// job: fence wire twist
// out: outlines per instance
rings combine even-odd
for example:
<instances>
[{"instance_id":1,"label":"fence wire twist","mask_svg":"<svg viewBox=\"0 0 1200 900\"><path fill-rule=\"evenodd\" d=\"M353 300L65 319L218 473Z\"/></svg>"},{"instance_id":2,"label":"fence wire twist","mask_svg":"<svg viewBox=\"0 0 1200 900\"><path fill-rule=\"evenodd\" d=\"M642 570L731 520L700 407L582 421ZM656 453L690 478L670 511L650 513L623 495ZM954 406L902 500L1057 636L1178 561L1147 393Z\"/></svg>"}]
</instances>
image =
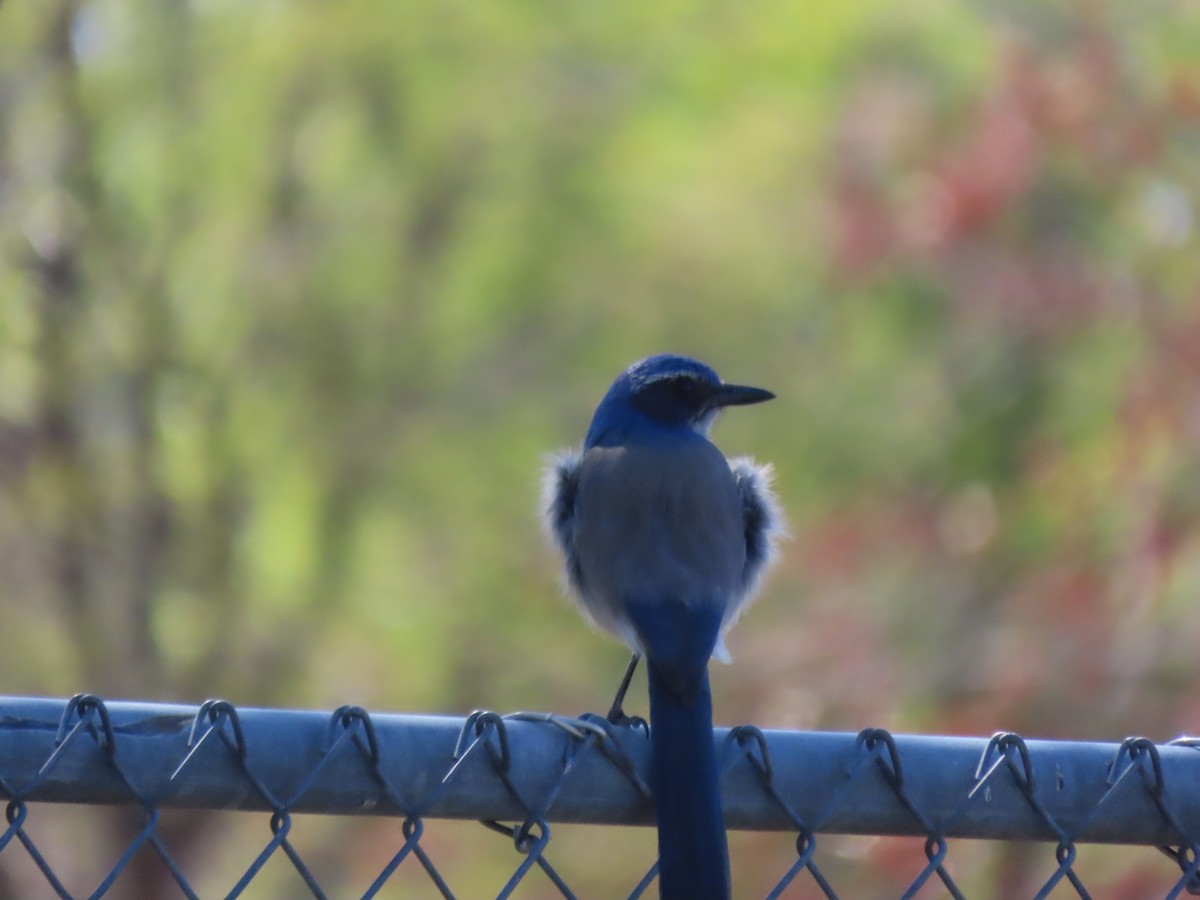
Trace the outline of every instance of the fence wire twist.
<instances>
[{"instance_id":1,"label":"fence wire twist","mask_svg":"<svg viewBox=\"0 0 1200 900\"><path fill-rule=\"evenodd\" d=\"M0 867L22 848L57 897L72 896L30 829L31 815L42 801L139 806L143 824L89 896L104 896L140 852L157 855L184 897L199 896L157 829L162 808L233 808L269 812L270 838L225 896L239 897L276 853L285 856L314 898L327 895L290 837L296 812L388 815L400 820L401 843L362 896L376 897L401 866L417 867L442 897L456 896L422 840L427 818L474 818L511 841L519 862L496 897L508 898L536 869L563 898L576 896L550 860L551 821L646 825L653 820L646 736L592 715L572 719L550 714L476 712L464 721L437 717L373 716L360 707L344 706L330 714L238 709L224 700L208 700L197 709L106 701L82 693L66 702L0 697L0 795L8 799L0 842ZM1042 841L1053 848L1053 869L1034 896L1042 899L1065 883L1079 898L1091 896L1077 867L1077 844L1088 841L1158 846L1179 872L1165 897L1200 893L1200 745L1187 737L1161 746L1143 737L1117 744L1032 741L1004 731L984 739L896 736L875 727L854 735L772 732L745 725L720 732L724 795L730 827L794 831L796 858L767 895L775 899L801 877L826 898L839 895L818 859L821 833L923 835L925 864L898 896L915 897L935 876L952 898L965 896L946 867L951 837ZM631 887L630 898L644 897L658 874L654 865Z\"/></svg>"}]
</instances>

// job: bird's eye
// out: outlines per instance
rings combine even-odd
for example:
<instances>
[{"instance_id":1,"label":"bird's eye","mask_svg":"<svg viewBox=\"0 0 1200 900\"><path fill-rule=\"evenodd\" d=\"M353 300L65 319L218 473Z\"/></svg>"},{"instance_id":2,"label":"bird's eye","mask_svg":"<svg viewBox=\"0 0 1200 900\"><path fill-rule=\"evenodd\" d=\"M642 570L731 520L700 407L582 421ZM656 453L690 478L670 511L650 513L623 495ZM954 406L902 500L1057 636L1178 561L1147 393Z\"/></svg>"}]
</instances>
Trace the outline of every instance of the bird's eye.
<instances>
[{"instance_id":1,"label":"bird's eye","mask_svg":"<svg viewBox=\"0 0 1200 900\"><path fill-rule=\"evenodd\" d=\"M696 379L688 377L680 377L671 380L672 388L678 397L685 400L695 400L701 396L701 388Z\"/></svg>"},{"instance_id":2,"label":"bird's eye","mask_svg":"<svg viewBox=\"0 0 1200 900\"><path fill-rule=\"evenodd\" d=\"M707 395L705 385L694 378L680 375L655 381L636 393L632 399L633 405L642 412L656 420L678 424L686 423L698 415L705 403Z\"/></svg>"}]
</instances>

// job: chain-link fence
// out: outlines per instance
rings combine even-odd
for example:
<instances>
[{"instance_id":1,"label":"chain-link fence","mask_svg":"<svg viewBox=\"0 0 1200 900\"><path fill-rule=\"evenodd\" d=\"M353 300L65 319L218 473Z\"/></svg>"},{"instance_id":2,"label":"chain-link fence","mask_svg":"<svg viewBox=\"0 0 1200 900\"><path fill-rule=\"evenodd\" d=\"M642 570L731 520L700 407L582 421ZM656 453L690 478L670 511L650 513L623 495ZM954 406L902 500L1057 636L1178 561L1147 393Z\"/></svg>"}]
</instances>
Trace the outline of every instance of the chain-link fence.
<instances>
[{"instance_id":1,"label":"chain-link fence","mask_svg":"<svg viewBox=\"0 0 1200 900\"><path fill-rule=\"evenodd\" d=\"M601 718L479 712L467 718L370 714L357 706L324 712L239 708L219 699L194 707L106 701L80 694L69 701L0 697L0 794L8 800L0 847L0 875L21 856L40 873L46 896L74 896L61 879L54 835L38 831L38 817L55 803L140 806L140 822L112 868L95 874L90 896L108 895L135 858L149 854L162 863L181 896L197 897L196 875L176 859L159 823L163 811L217 809L269 814L270 837L247 868L220 890L230 898L244 894L269 861L284 856L314 897L325 897L325 889L290 837L295 816L305 813L392 816L402 821L397 847L362 896L384 896L400 871L418 870L429 894L453 898L456 873L430 848L424 825L431 819L475 819L512 837L517 863L499 898L534 880L552 896L574 897L573 889L552 863L551 822L650 826L654 814L646 779L649 746L644 730L613 727ZM911 883L895 885L894 896L913 897L936 884L940 895L963 897L948 864L952 839L969 838L1043 843L1050 871L1036 896L1091 896L1076 851L1084 843L1143 845L1161 849L1171 897L1200 891L1200 744L1188 738L1161 745L1136 737L1118 744L1026 740L1012 732L977 738L893 735L878 728L854 734L769 731L743 726L716 731L723 766L722 787L729 828L794 832L796 856L768 896L839 896L822 853L826 834L904 835L924 838L924 856ZM656 870L629 872L629 897L653 896Z\"/></svg>"}]
</instances>

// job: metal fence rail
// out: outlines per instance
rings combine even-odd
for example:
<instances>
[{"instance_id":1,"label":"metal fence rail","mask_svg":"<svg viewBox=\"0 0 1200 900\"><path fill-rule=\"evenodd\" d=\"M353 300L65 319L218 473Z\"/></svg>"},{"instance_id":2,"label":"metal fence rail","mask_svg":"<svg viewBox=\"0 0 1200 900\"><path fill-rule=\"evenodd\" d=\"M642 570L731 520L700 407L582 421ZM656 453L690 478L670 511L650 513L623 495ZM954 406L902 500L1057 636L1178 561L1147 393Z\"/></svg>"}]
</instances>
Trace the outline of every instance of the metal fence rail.
<instances>
[{"instance_id":1,"label":"metal fence rail","mask_svg":"<svg viewBox=\"0 0 1200 900\"><path fill-rule=\"evenodd\" d=\"M0 842L0 863L26 853L58 896L71 896L29 827L40 802L141 806L144 824L111 870L102 874L92 897L106 893L137 852L157 853L184 897L198 895L156 830L160 811L177 807L270 812L272 838L227 895L239 896L273 855L285 854L315 897L325 893L288 837L293 814L383 815L403 818L403 841L364 896L376 896L401 865L420 867L442 897L455 894L422 843L425 819L477 819L510 831L523 860L499 896L508 896L536 866L562 896L574 896L548 860L551 822L650 826L654 817L647 784L649 746L643 731L613 728L601 719L483 712L462 718L373 714L352 706L332 712L239 708L220 700L198 707L106 701L82 694L69 701L0 697L0 796L9 801ZM935 877L950 896L963 896L945 866L951 838L1050 842L1055 869L1037 897L1061 887L1078 896L1090 896L1076 864L1076 844L1096 842L1158 846L1174 863L1176 880L1165 896L1200 892L1200 751L1189 738L1161 745L1136 737L1119 744L1028 740L1006 732L987 738L899 736L874 728L856 734L767 731L747 726L717 730L728 827L733 828L795 832L797 856L770 896L778 896L799 878L823 896L838 896L820 865L819 833L924 836L925 862L916 879L895 894L912 897ZM631 898L653 893L654 868L642 878L631 872Z\"/></svg>"}]
</instances>

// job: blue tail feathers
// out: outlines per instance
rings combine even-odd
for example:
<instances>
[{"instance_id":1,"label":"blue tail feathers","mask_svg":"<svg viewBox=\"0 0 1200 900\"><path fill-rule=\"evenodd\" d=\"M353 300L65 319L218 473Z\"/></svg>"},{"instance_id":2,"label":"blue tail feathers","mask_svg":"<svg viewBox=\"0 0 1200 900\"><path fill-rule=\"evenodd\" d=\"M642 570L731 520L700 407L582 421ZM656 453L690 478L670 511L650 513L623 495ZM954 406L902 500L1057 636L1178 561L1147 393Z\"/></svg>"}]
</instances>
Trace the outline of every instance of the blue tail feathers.
<instances>
[{"instance_id":1,"label":"blue tail feathers","mask_svg":"<svg viewBox=\"0 0 1200 900\"><path fill-rule=\"evenodd\" d=\"M669 685L652 659L648 661L653 785L658 828L660 897L664 900L726 900L731 895L727 843L719 789L713 734L711 693L706 669L702 669L690 703Z\"/></svg>"},{"instance_id":2,"label":"blue tail feathers","mask_svg":"<svg viewBox=\"0 0 1200 900\"><path fill-rule=\"evenodd\" d=\"M642 644L648 670L652 752L652 773L659 843L659 883L661 900L728 900L730 893L728 851L720 796L712 724L712 702L707 666L720 631L721 610L714 605L695 605L671 599L654 601L629 600L625 606Z\"/></svg>"}]
</instances>

